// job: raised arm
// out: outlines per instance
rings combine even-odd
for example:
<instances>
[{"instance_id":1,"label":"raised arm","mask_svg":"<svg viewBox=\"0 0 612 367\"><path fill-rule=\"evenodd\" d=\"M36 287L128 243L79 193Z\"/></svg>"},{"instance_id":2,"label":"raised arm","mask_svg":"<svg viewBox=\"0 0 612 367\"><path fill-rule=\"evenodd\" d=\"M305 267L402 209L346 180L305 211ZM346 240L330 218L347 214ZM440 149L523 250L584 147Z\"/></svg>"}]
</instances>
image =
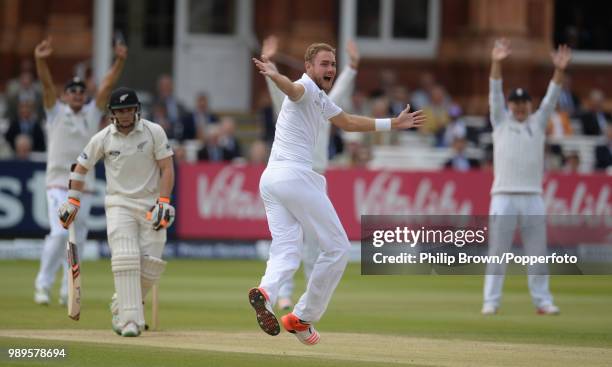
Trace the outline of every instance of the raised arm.
<instances>
[{"instance_id":1,"label":"raised arm","mask_svg":"<svg viewBox=\"0 0 612 367\"><path fill-rule=\"evenodd\" d=\"M504 120L505 112L504 108L505 104L502 86L502 81L501 62L511 54L510 41L504 38L496 41L491 53L491 63L489 95L489 102L491 122L494 126L500 123Z\"/></svg>"},{"instance_id":2,"label":"raised arm","mask_svg":"<svg viewBox=\"0 0 612 367\"><path fill-rule=\"evenodd\" d=\"M356 115L348 114L344 112L330 118L331 122L338 127L346 131L355 132L387 131L390 130L402 130L421 126L425 121L425 116L422 110L410 113L410 105L407 105L406 109L401 112L396 118L378 119Z\"/></svg>"},{"instance_id":3,"label":"raised arm","mask_svg":"<svg viewBox=\"0 0 612 367\"><path fill-rule=\"evenodd\" d=\"M539 121L543 128L547 125L548 119L550 115L554 110L558 101L561 90L561 86L563 82L565 71L571 60L571 49L566 45L560 45L556 51L551 52L551 59L555 69L552 80L548 87L546 94L541 103L538 112L540 112Z\"/></svg>"},{"instance_id":4,"label":"raised arm","mask_svg":"<svg viewBox=\"0 0 612 367\"><path fill-rule=\"evenodd\" d=\"M279 73L275 65L264 55L262 55L262 60L254 58L252 59L262 75L270 78L280 90L283 93L288 96L290 100L297 101L304 95L305 91L304 86L298 83L294 83L287 77Z\"/></svg>"},{"instance_id":5,"label":"raised arm","mask_svg":"<svg viewBox=\"0 0 612 367\"><path fill-rule=\"evenodd\" d=\"M273 109L276 116L279 114L282 106L283 99L285 98L285 94L278 88L271 78L265 77L266 84L272 100ZM268 57L268 60L272 61L277 52L278 48L278 39L275 35L271 35L266 38L263 42L262 49L262 56Z\"/></svg>"},{"instance_id":6,"label":"raised arm","mask_svg":"<svg viewBox=\"0 0 612 367\"><path fill-rule=\"evenodd\" d=\"M335 103L342 106L348 105L354 88L354 82L359 64L360 60L360 55L356 45L351 39L347 44L346 48L350 61L349 66L343 69L333 86L329 94L330 99Z\"/></svg>"},{"instance_id":7,"label":"raised arm","mask_svg":"<svg viewBox=\"0 0 612 367\"><path fill-rule=\"evenodd\" d=\"M502 38L503 39L496 40L493 48L491 53L492 65L491 63L490 79L502 79L501 62L511 54L510 42L508 39Z\"/></svg>"},{"instance_id":8,"label":"raised arm","mask_svg":"<svg viewBox=\"0 0 612 367\"><path fill-rule=\"evenodd\" d=\"M112 90L119 78L124 67L128 49L125 45L118 43L115 47L115 60L111 68L105 76L101 83L96 95L96 105L99 110L104 111Z\"/></svg>"},{"instance_id":9,"label":"raised arm","mask_svg":"<svg viewBox=\"0 0 612 367\"><path fill-rule=\"evenodd\" d=\"M48 110L54 106L57 100L57 95L54 83L46 59L52 55L53 51L51 38L49 37L37 45L34 52L37 73L42 85L43 101L44 108Z\"/></svg>"},{"instance_id":10,"label":"raised arm","mask_svg":"<svg viewBox=\"0 0 612 367\"><path fill-rule=\"evenodd\" d=\"M571 60L571 49L566 45L559 45L558 49L551 53L551 58L555 69L552 80L556 85L562 85L565 73L565 70L569 64Z\"/></svg>"}]
</instances>

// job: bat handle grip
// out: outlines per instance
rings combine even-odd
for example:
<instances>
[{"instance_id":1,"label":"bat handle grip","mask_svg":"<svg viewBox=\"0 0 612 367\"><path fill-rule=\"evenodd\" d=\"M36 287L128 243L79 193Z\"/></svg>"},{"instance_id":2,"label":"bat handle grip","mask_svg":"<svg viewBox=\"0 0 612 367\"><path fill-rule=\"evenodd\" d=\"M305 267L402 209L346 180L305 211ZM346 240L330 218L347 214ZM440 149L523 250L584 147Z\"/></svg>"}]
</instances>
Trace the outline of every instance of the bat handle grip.
<instances>
[{"instance_id":1,"label":"bat handle grip","mask_svg":"<svg viewBox=\"0 0 612 367\"><path fill-rule=\"evenodd\" d=\"M76 224L72 223L69 225L68 232L68 236L69 234L68 240L72 243L76 244L76 232L75 225Z\"/></svg>"}]
</instances>

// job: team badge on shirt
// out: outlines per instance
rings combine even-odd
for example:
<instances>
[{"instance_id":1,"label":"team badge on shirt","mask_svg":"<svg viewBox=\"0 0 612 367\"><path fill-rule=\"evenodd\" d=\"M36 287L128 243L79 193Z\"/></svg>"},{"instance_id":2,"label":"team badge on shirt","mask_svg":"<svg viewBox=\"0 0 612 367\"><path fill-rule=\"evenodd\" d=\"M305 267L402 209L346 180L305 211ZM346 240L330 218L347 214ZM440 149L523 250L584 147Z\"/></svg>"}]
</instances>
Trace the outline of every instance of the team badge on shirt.
<instances>
[{"instance_id":1,"label":"team badge on shirt","mask_svg":"<svg viewBox=\"0 0 612 367\"><path fill-rule=\"evenodd\" d=\"M139 152L143 152L143 149L147 142L148 141L144 141L142 142L137 145L137 149Z\"/></svg>"}]
</instances>

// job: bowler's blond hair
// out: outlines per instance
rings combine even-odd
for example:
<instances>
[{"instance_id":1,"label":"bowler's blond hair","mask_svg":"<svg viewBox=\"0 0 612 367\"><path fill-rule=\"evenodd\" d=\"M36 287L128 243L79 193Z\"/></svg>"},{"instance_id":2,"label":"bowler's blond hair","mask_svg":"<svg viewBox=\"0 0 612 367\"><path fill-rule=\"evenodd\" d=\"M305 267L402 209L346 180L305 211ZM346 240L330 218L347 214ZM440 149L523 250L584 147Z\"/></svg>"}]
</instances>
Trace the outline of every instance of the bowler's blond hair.
<instances>
[{"instance_id":1,"label":"bowler's blond hair","mask_svg":"<svg viewBox=\"0 0 612 367\"><path fill-rule=\"evenodd\" d=\"M313 60L318 53L318 52L323 51L328 51L333 52L335 56L336 51L333 47L328 44L324 43L312 43L307 49L305 53L305 62L310 62L311 64Z\"/></svg>"}]
</instances>

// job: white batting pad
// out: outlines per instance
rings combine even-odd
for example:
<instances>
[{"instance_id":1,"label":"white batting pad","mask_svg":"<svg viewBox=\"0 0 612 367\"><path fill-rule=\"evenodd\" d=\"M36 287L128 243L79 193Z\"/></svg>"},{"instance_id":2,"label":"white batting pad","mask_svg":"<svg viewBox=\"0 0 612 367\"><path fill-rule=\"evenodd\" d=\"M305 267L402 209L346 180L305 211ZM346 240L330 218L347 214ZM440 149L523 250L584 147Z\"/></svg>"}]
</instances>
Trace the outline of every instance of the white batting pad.
<instances>
[{"instance_id":1,"label":"white batting pad","mask_svg":"<svg viewBox=\"0 0 612 367\"><path fill-rule=\"evenodd\" d=\"M135 322L139 327L144 328L144 319L140 278L141 266L139 252L136 242L128 238L115 239L112 244L113 254L111 261L119 307L119 317L121 328L129 322Z\"/></svg>"},{"instance_id":2,"label":"white batting pad","mask_svg":"<svg viewBox=\"0 0 612 367\"><path fill-rule=\"evenodd\" d=\"M161 259L149 255L145 255L141 257L141 271L140 276L142 292L142 299L144 299L154 284L159 280L165 269L167 262Z\"/></svg>"}]
</instances>

